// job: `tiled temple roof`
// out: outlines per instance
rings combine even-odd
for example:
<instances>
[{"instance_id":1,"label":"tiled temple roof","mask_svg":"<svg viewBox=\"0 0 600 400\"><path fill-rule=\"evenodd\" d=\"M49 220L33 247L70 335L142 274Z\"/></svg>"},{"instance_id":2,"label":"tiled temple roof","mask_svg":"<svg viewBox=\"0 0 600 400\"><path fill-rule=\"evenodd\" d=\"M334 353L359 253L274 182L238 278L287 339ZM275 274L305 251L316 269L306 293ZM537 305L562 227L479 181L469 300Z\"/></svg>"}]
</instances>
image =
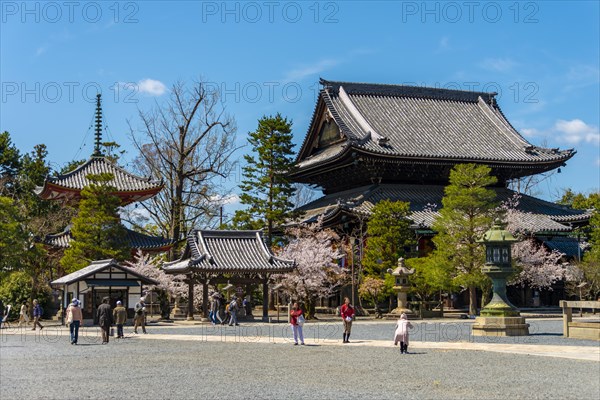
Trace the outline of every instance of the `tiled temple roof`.
<instances>
[{"instance_id":1,"label":"tiled temple roof","mask_svg":"<svg viewBox=\"0 0 600 400\"><path fill-rule=\"evenodd\" d=\"M173 246L175 242L174 240L162 237L151 236L125 228L127 232L127 237L126 239L131 249L140 249L146 251L163 251L168 249ZM69 225L64 231L58 234L51 235L47 235L44 240L44 244L58 248L68 248L71 240L72 240L72 234Z\"/></svg>"},{"instance_id":2,"label":"tiled temple roof","mask_svg":"<svg viewBox=\"0 0 600 400\"><path fill-rule=\"evenodd\" d=\"M83 164L72 171L65 174L52 177L47 177L43 186L36 189L36 194L45 199L51 200L60 198L75 199L79 199L81 190L92 182L87 179L88 175L107 173L112 174L114 178L109 184L117 189L115 194L122 198L124 204L136 201L142 201L153 196L161 190L163 186L163 182L137 176L128 172L103 156L93 156Z\"/></svg>"},{"instance_id":3,"label":"tiled temple roof","mask_svg":"<svg viewBox=\"0 0 600 400\"><path fill-rule=\"evenodd\" d=\"M437 215L437 211L442 205L442 199L444 195L444 186L438 185L392 184L377 184L331 194L320 198L299 208L298 211L303 212L302 222L315 222L319 216L323 216L325 224L329 220L333 221L340 213L357 214L369 216L374 205L383 200L410 202L411 217L416 227L431 228L433 222ZM517 209L521 214L519 218L520 230L533 233L542 232L566 232L573 229L564 222L570 220L584 221L590 218L591 214L587 211L575 210L526 195L521 195ZM508 189L500 188L492 188L497 192L497 201L505 201L511 199L516 193Z\"/></svg>"},{"instance_id":4,"label":"tiled temple roof","mask_svg":"<svg viewBox=\"0 0 600 400\"><path fill-rule=\"evenodd\" d=\"M544 238L543 242L546 246L552 250L555 250L561 253L570 258L577 259L582 256L585 251L588 247L588 244L583 242L578 241L578 239L573 237L555 236L554 237Z\"/></svg>"},{"instance_id":5,"label":"tiled temple roof","mask_svg":"<svg viewBox=\"0 0 600 400\"><path fill-rule=\"evenodd\" d=\"M295 268L295 262L290 260L284 260L273 255L264 242L260 231L194 230L188 236L186 248L180 260L164 264L163 268L166 273L176 274L193 272L226 273L270 273L289 272Z\"/></svg>"},{"instance_id":6,"label":"tiled temple roof","mask_svg":"<svg viewBox=\"0 0 600 400\"><path fill-rule=\"evenodd\" d=\"M300 176L305 171L331 164L356 152L386 159L400 159L408 161L435 163L456 162L474 162L490 164L501 164L503 168L524 169L513 173L513 177L529 175L560 166L574 155L575 151L542 148L532 145L517 132L505 117L496 103L496 93L475 92L410 86L340 82L320 80L323 85L310 127L296 161L297 172L293 176ZM333 119L340 130L342 140L323 148L314 148L319 118L326 111Z\"/></svg>"},{"instance_id":7,"label":"tiled temple roof","mask_svg":"<svg viewBox=\"0 0 600 400\"><path fill-rule=\"evenodd\" d=\"M142 275L132 269L119 264L115 259L106 259L104 260L98 260L94 261L88 266L51 282L51 285L66 285L78 281L110 267L114 267L122 271L137 277L145 284L158 285L158 282L148 277Z\"/></svg>"}]
</instances>

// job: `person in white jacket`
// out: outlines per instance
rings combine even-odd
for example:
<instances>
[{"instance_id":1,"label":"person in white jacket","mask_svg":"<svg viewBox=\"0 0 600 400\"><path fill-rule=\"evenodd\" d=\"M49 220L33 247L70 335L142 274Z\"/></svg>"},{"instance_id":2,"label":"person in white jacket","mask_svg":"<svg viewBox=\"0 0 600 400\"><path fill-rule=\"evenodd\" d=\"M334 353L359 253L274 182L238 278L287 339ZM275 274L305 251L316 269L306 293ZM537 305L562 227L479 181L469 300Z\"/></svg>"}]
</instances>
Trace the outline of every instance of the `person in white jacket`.
<instances>
[{"instance_id":1,"label":"person in white jacket","mask_svg":"<svg viewBox=\"0 0 600 400\"><path fill-rule=\"evenodd\" d=\"M409 341L409 329L414 326L409 322L405 313L402 313L399 320L398 320L396 325L395 334L394 345L400 344L400 349L401 353L408 354L407 350Z\"/></svg>"}]
</instances>

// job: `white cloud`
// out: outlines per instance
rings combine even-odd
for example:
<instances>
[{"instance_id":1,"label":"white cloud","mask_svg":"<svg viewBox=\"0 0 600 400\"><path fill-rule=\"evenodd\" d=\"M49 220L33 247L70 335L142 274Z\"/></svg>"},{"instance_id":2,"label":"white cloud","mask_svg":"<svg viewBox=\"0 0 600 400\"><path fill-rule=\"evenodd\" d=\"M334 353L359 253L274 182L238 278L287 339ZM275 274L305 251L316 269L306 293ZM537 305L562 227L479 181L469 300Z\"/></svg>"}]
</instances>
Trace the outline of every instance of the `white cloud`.
<instances>
[{"instance_id":1,"label":"white cloud","mask_svg":"<svg viewBox=\"0 0 600 400\"><path fill-rule=\"evenodd\" d=\"M36 56L39 56L43 54L47 51L47 47L45 46L43 46L36 49Z\"/></svg>"},{"instance_id":2,"label":"white cloud","mask_svg":"<svg viewBox=\"0 0 600 400\"><path fill-rule=\"evenodd\" d=\"M291 70L286 73L284 79L286 81L299 81L307 77L318 74L339 64L340 64L341 60L327 59L323 59L311 64L305 65Z\"/></svg>"},{"instance_id":3,"label":"white cloud","mask_svg":"<svg viewBox=\"0 0 600 400\"><path fill-rule=\"evenodd\" d=\"M513 60L509 58L488 58L484 60L478 65L483 68L489 70L499 72L506 72L510 70L519 64Z\"/></svg>"},{"instance_id":4,"label":"white cloud","mask_svg":"<svg viewBox=\"0 0 600 400\"><path fill-rule=\"evenodd\" d=\"M450 50L450 44L449 39L447 36L443 36L440 40L436 51L437 53L445 51Z\"/></svg>"},{"instance_id":5,"label":"white cloud","mask_svg":"<svg viewBox=\"0 0 600 400\"><path fill-rule=\"evenodd\" d=\"M210 197L211 202L214 202L223 205L236 204L240 202L240 200L239 195L235 194L229 194L224 196L220 195L215 195Z\"/></svg>"},{"instance_id":6,"label":"white cloud","mask_svg":"<svg viewBox=\"0 0 600 400\"><path fill-rule=\"evenodd\" d=\"M534 128L522 128L520 131L521 134L526 137L534 137L539 135L540 133L540 131Z\"/></svg>"},{"instance_id":7,"label":"white cloud","mask_svg":"<svg viewBox=\"0 0 600 400\"><path fill-rule=\"evenodd\" d=\"M565 120L557 120L554 126L554 130L560 134L560 138L564 141L571 144L577 144L581 142L590 143L598 145L600 144L600 131L598 127L586 124L585 122L579 119L574 119L569 121Z\"/></svg>"},{"instance_id":8,"label":"white cloud","mask_svg":"<svg viewBox=\"0 0 600 400\"><path fill-rule=\"evenodd\" d=\"M160 96L164 94L167 90L166 85L161 82L157 80L149 79L142 79L137 84L139 93L144 93L153 96Z\"/></svg>"}]
</instances>

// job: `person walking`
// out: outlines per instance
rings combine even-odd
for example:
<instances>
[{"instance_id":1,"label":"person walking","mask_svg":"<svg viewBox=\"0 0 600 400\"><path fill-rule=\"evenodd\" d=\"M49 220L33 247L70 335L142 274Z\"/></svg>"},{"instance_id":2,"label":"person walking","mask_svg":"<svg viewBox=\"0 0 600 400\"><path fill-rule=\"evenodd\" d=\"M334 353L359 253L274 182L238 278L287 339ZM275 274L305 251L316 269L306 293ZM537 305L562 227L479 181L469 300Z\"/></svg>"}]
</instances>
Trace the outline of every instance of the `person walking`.
<instances>
[{"instance_id":1,"label":"person walking","mask_svg":"<svg viewBox=\"0 0 600 400\"><path fill-rule=\"evenodd\" d=\"M298 345L298 339L300 339L301 345L305 345L304 340L303 333L304 315L303 311L299 306L296 301L292 306L290 313L290 322L293 334L294 341L294 345Z\"/></svg>"},{"instance_id":2,"label":"person walking","mask_svg":"<svg viewBox=\"0 0 600 400\"><path fill-rule=\"evenodd\" d=\"M34 320L33 321L33 326L32 330L36 331L36 326L39 326L41 331L44 328L39 321L40 321L41 318L43 313L43 310L39 303L37 299L33 299L33 307L34 305L33 312L33 316Z\"/></svg>"},{"instance_id":3,"label":"person walking","mask_svg":"<svg viewBox=\"0 0 600 400\"><path fill-rule=\"evenodd\" d=\"M70 331L70 341L72 345L77 345L79 329L83 321L82 312L77 299L73 299L72 303L67 307L66 314L66 323L69 327Z\"/></svg>"},{"instance_id":4,"label":"person walking","mask_svg":"<svg viewBox=\"0 0 600 400\"><path fill-rule=\"evenodd\" d=\"M219 324L223 324L223 322L222 318L220 314L221 303L220 298L220 294L216 292L213 296L213 300L211 304L212 320L213 325L217 325L217 319L219 322Z\"/></svg>"},{"instance_id":5,"label":"person walking","mask_svg":"<svg viewBox=\"0 0 600 400\"><path fill-rule=\"evenodd\" d=\"M144 334L146 334L146 327L145 322L146 312L145 303L145 299L143 296L139 301L139 302L135 304L134 309L135 313L134 320L134 333L138 335L138 327L141 327Z\"/></svg>"},{"instance_id":6,"label":"person walking","mask_svg":"<svg viewBox=\"0 0 600 400\"><path fill-rule=\"evenodd\" d=\"M23 323L28 326L29 322L29 316L27 303L28 302L24 301L21 306L19 314L19 318L18 327L20 327Z\"/></svg>"},{"instance_id":7,"label":"person walking","mask_svg":"<svg viewBox=\"0 0 600 400\"><path fill-rule=\"evenodd\" d=\"M350 303L350 299L347 297L344 298L344 303L341 307L340 313L343 321L344 330L343 335L343 343L349 343L349 339L351 331L353 319L355 314L355 309Z\"/></svg>"},{"instance_id":8,"label":"person walking","mask_svg":"<svg viewBox=\"0 0 600 400\"><path fill-rule=\"evenodd\" d=\"M102 335L102 344L109 344L109 334L110 328L113 323L112 312L109 302L109 297L104 297L102 300L102 304L98 307L97 312L98 322L100 326Z\"/></svg>"},{"instance_id":9,"label":"person walking","mask_svg":"<svg viewBox=\"0 0 600 400\"><path fill-rule=\"evenodd\" d=\"M394 345L400 344L400 349L401 353L408 354L409 334L409 329L414 326L409 322L405 313L402 313L399 320L397 322L395 332L395 336Z\"/></svg>"},{"instance_id":10,"label":"person walking","mask_svg":"<svg viewBox=\"0 0 600 400\"><path fill-rule=\"evenodd\" d=\"M123 327L127 320L127 312L126 308L122 306L122 301L117 301L115 309L113 311L113 318L115 323L117 327L117 338L124 338Z\"/></svg>"},{"instance_id":11,"label":"person walking","mask_svg":"<svg viewBox=\"0 0 600 400\"><path fill-rule=\"evenodd\" d=\"M1 299L0 301L0 329L2 329L2 325L4 320L4 305Z\"/></svg>"},{"instance_id":12,"label":"person walking","mask_svg":"<svg viewBox=\"0 0 600 400\"><path fill-rule=\"evenodd\" d=\"M231 317L231 319L229 323L229 326L236 325L234 326L238 326L239 324L237 320L237 311L239 310L239 306L237 301L237 297L234 295L229 305L229 310Z\"/></svg>"}]
</instances>

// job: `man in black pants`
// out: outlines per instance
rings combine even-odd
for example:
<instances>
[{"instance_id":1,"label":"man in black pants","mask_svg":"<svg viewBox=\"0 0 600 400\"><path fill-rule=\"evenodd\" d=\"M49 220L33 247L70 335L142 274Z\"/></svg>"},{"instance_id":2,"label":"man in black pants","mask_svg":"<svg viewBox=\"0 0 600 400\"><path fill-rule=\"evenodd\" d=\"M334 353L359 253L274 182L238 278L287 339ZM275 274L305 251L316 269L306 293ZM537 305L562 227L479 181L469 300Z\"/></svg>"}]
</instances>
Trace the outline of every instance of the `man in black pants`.
<instances>
[{"instance_id":1,"label":"man in black pants","mask_svg":"<svg viewBox=\"0 0 600 400\"><path fill-rule=\"evenodd\" d=\"M98 321L101 329L102 337L102 344L107 344L109 341L109 331L111 326L113 322L113 317L111 308L109 302L109 297L104 297L102 300L102 304L98 307L97 312Z\"/></svg>"}]
</instances>

